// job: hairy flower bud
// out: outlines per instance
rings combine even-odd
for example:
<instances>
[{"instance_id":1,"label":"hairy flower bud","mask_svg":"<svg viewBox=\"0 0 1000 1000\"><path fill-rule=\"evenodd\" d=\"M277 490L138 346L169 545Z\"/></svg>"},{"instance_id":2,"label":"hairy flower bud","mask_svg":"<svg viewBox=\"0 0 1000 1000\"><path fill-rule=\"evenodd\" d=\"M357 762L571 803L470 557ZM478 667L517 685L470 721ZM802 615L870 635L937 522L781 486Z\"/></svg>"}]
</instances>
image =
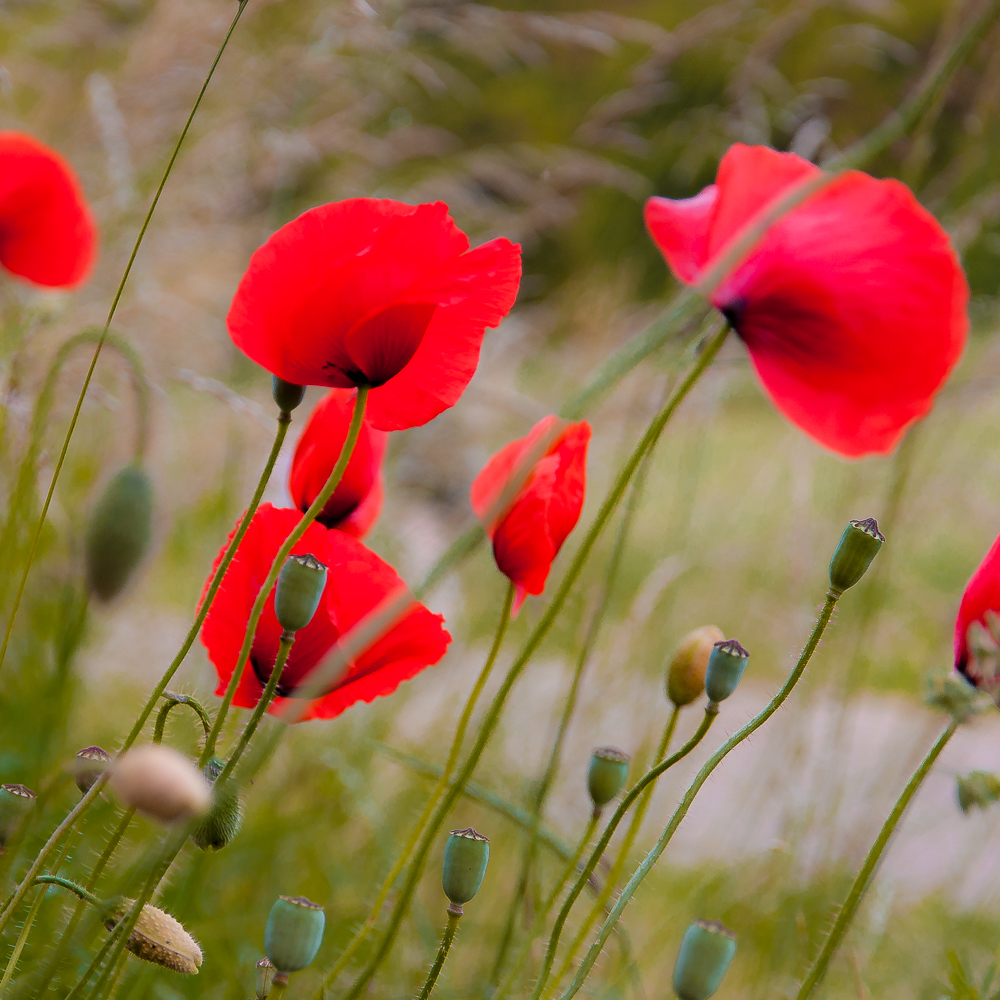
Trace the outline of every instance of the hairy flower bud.
<instances>
[{"instance_id":1,"label":"hairy flower bud","mask_svg":"<svg viewBox=\"0 0 1000 1000\"><path fill-rule=\"evenodd\" d=\"M77 752L74 763L74 780L81 793L85 794L106 770L112 759L108 753L98 746L89 746Z\"/></svg>"},{"instance_id":2,"label":"hairy flower bud","mask_svg":"<svg viewBox=\"0 0 1000 1000\"><path fill-rule=\"evenodd\" d=\"M270 995L276 972L275 968L272 962L266 956L256 963L255 994L255 1000L266 1000Z\"/></svg>"},{"instance_id":3,"label":"hairy flower bud","mask_svg":"<svg viewBox=\"0 0 1000 1000\"><path fill-rule=\"evenodd\" d=\"M1000 800L1000 777L992 773L978 770L963 776L959 776L957 780L957 795L959 804L963 813L968 814L972 808L986 809L992 804Z\"/></svg>"},{"instance_id":4,"label":"hairy flower bud","mask_svg":"<svg viewBox=\"0 0 1000 1000\"><path fill-rule=\"evenodd\" d=\"M304 386L285 381L277 376L272 376L272 397L282 413L289 413L300 405L304 397L306 391Z\"/></svg>"},{"instance_id":5,"label":"hairy flower bud","mask_svg":"<svg viewBox=\"0 0 1000 1000\"><path fill-rule=\"evenodd\" d=\"M719 922L698 920L691 924L685 933L675 967L673 979L673 988L680 1000L707 1000L716 993L736 952L736 937Z\"/></svg>"},{"instance_id":6,"label":"hairy flower bud","mask_svg":"<svg viewBox=\"0 0 1000 1000\"><path fill-rule=\"evenodd\" d=\"M294 633L309 624L318 607L324 592L327 578L327 567L310 554L290 556L282 568L277 581L275 597L275 613L279 623L286 633Z\"/></svg>"},{"instance_id":7,"label":"hairy flower bud","mask_svg":"<svg viewBox=\"0 0 1000 1000\"><path fill-rule=\"evenodd\" d=\"M37 795L31 790L20 784L5 784L0 787L0 853L1 855L10 838L29 811L33 808Z\"/></svg>"},{"instance_id":8,"label":"hairy flower bud","mask_svg":"<svg viewBox=\"0 0 1000 1000\"><path fill-rule=\"evenodd\" d=\"M705 676L708 662L714 644L725 639L724 633L715 625L708 625L693 630L684 637L674 653L669 663L666 677L666 690L669 700L677 707L683 707L693 702L703 693Z\"/></svg>"},{"instance_id":9,"label":"hairy flower bud","mask_svg":"<svg viewBox=\"0 0 1000 1000\"><path fill-rule=\"evenodd\" d=\"M489 839L470 828L451 832L445 847L442 874L442 887L451 904L449 911L461 914L463 905L477 894L484 878L489 858L490 848Z\"/></svg>"},{"instance_id":10,"label":"hairy flower bud","mask_svg":"<svg viewBox=\"0 0 1000 1000\"><path fill-rule=\"evenodd\" d=\"M126 945L127 950L139 958L180 973L196 975L203 959L201 948L179 921L169 914L147 903L142 910ZM104 921L109 930L127 915L135 901L131 899L122 899Z\"/></svg>"},{"instance_id":11,"label":"hairy flower bud","mask_svg":"<svg viewBox=\"0 0 1000 1000\"><path fill-rule=\"evenodd\" d=\"M185 821L208 811L211 801L210 785L192 761L173 749L157 744L149 744L132 748L113 765L109 785L124 804L157 821L167 823Z\"/></svg>"},{"instance_id":12,"label":"hairy flower bud","mask_svg":"<svg viewBox=\"0 0 1000 1000\"><path fill-rule=\"evenodd\" d=\"M630 757L619 749L611 746L603 746L593 750L587 776L588 791L594 806L595 813L599 813L604 806L618 795L627 777Z\"/></svg>"},{"instance_id":13,"label":"hairy flower bud","mask_svg":"<svg viewBox=\"0 0 1000 1000\"><path fill-rule=\"evenodd\" d=\"M832 557L829 569L830 587L838 596L860 581L885 540L879 529L875 517L861 520L852 520L845 529Z\"/></svg>"},{"instance_id":14,"label":"hairy flower bud","mask_svg":"<svg viewBox=\"0 0 1000 1000\"><path fill-rule=\"evenodd\" d=\"M266 925L264 946L267 957L274 966L282 981L287 981L287 975L305 968L313 961L321 944L325 927L325 916L323 907L303 897L279 896L270 910Z\"/></svg>"},{"instance_id":15,"label":"hairy flower bud","mask_svg":"<svg viewBox=\"0 0 1000 1000\"><path fill-rule=\"evenodd\" d=\"M212 756L203 769L203 773L212 786L212 804L208 813L200 824L192 834L192 838L196 845L204 850L218 851L227 845L239 832L242 821L242 809L238 786L233 782L227 781L224 789L215 788L215 783L225 766L225 762L216 756Z\"/></svg>"},{"instance_id":16,"label":"hairy flower bud","mask_svg":"<svg viewBox=\"0 0 1000 1000\"><path fill-rule=\"evenodd\" d=\"M706 669L705 690L711 702L718 703L729 697L736 688L744 673L749 659L749 653L736 639L727 639L714 644Z\"/></svg>"}]
</instances>

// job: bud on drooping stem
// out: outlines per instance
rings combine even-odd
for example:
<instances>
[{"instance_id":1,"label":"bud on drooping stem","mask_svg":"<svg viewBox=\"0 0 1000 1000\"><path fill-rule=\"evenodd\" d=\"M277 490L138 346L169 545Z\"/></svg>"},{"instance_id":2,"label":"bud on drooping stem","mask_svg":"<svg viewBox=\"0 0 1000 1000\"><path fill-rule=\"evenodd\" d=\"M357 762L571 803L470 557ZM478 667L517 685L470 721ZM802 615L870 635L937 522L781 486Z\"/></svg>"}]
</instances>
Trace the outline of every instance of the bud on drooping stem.
<instances>
[{"instance_id":1,"label":"bud on drooping stem","mask_svg":"<svg viewBox=\"0 0 1000 1000\"><path fill-rule=\"evenodd\" d=\"M1000 776L984 771L973 771L966 775L957 777L957 795L959 804L963 813L968 814L972 808L986 809L990 805L1000 800Z\"/></svg>"},{"instance_id":2,"label":"bud on drooping stem","mask_svg":"<svg viewBox=\"0 0 1000 1000\"><path fill-rule=\"evenodd\" d=\"M300 405L305 395L305 387L297 384L288 382L276 376L272 376L272 396L280 411L284 414L288 414Z\"/></svg>"},{"instance_id":3,"label":"bud on drooping stem","mask_svg":"<svg viewBox=\"0 0 1000 1000\"><path fill-rule=\"evenodd\" d=\"M310 554L290 556L282 568L277 581L275 597L275 613L278 621L286 634L292 634L308 625L317 609L325 588L327 576L327 567Z\"/></svg>"},{"instance_id":4,"label":"bud on drooping stem","mask_svg":"<svg viewBox=\"0 0 1000 1000\"><path fill-rule=\"evenodd\" d=\"M37 794L20 784L5 784L0 787L0 854L2 854L12 835L28 813L33 807L37 798Z\"/></svg>"},{"instance_id":5,"label":"bud on drooping stem","mask_svg":"<svg viewBox=\"0 0 1000 1000\"><path fill-rule=\"evenodd\" d=\"M86 793L106 770L112 759L110 755L100 747L91 746L80 750L76 755L74 763L74 777L76 785L82 794Z\"/></svg>"},{"instance_id":6,"label":"bud on drooping stem","mask_svg":"<svg viewBox=\"0 0 1000 1000\"><path fill-rule=\"evenodd\" d=\"M150 744L132 748L113 766L109 783L113 791L124 804L159 822L170 823L185 821L208 811L211 801L210 787L204 776L192 761L176 751L162 745Z\"/></svg>"},{"instance_id":7,"label":"bud on drooping stem","mask_svg":"<svg viewBox=\"0 0 1000 1000\"><path fill-rule=\"evenodd\" d=\"M749 659L749 653L736 639L727 639L714 644L709 659L706 671L705 686L706 693L711 702L716 704L728 698L736 688L744 673Z\"/></svg>"},{"instance_id":8,"label":"bud on drooping stem","mask_svg":"<svg viewBox=\"0 0 1000 1000\"><path fill-rule=\"evenodd\" d=\"M605 746L597 748L593 751L588 770L588 791L592 801L595 816L599 815L604 806L616 797L625 783L630 757L617 747Z\"/></svg>"},{"instance_id":9,"label":"bud on drooping stem","mask_svg":"<svg viewBox=\"0 0 1000 1000\"><path fill-rule=\"evenodd\" d=\"M224 788L215 788L215 783L225 766L225 762L216 756L212 756L203 769L203 773L211 785L212 803L207 815L192 834L192 838L196 845L204 850L218 851L230 843L240 830L242 819L242 811L239 791L235 782L227 782Z\"/></svg>"},{"instance_id":10,"label":"bud on drooping stem","mask_svg":"<svg viewBox=\"0 0 1000 1000\"><path fill-rule=\"evenodd\" d=\"M139 958L184 974L197 974L203 958L199 945L174 917L147 903L142 910L126 945L127 950ZM130 899L122 899L104 921L109 930L125 917L135 901Z\"/></svg>"},{"instance_id":11,"label":"bud on drooping stem","mask_svg":"<svg viewBox=\"0 0 1000 1000\"><path fill-rule=\"evenodd\" d=\"M273 982L286 983L289 974L305 968L313 961L321 945L325 927L325 916L323 907L303 897L279 896L271 908L266 924L264 945L266 955L277 971Z\"/></svg>"},{"instance_id":12,"label":"bud on drooping stem","mask_svg":"<svg viewBox=\"0 0 1000 1000\"><path fill-rule=\"evenodd\" d=\"M860 581L885 540L879 529L875 517L861 520L852 520L845 529L831 560L829 572L831 590L838 596Z\"/></svg>"},{"instance_id":13,"label":"bud on drooping stem","mask_svg":"<svg viewBox=\"0 0 1000 1000\"><path fill-rule=\"evenodd\" d=\"M266 956L256 963L255 996L255 1000L265 1000L270 994L276 972L274 965Z\"/></svg>"},{"instance_id":14,"label":"bud on drooping stem","mask_svg":"<svg viewBox=\"0 0 1000 1000\"><path fill-rule=\"evenodd\" d=\"M673 989L680 1000L707 1000L716 993L736 952L736 937L719 922L698 920L690 925L684 936L675 967L673 979Z\"/></svg>"},{"instance_id":15,"label":"bud on drooping stem","mask_svg":"<svg viewBox=\"0 0 1000 1000\"><path fill-rule=\"evenodd\" d=\"M678 708L686 706L696 700L704 692L704 682L708 661L714 644L725 639L724 633L715 625L707 625L693 630L684 637L674 653L669 663L666 677L666 692L670 701Z\"/></svg>"},{"instance_id":16,"label":"bud on drooping stem","mask_svg":"<svg viewBox=\"0 0 1000 1000\"><path fill-rule=\"evenodd\" d=\"M451 904L448 908L450 913L461 914L465 903L471 900L479 891L487 868L490 848L488 839L471 828L451 832L445 847L442 874L442 887Z\"/></svg>"}]
</instances>

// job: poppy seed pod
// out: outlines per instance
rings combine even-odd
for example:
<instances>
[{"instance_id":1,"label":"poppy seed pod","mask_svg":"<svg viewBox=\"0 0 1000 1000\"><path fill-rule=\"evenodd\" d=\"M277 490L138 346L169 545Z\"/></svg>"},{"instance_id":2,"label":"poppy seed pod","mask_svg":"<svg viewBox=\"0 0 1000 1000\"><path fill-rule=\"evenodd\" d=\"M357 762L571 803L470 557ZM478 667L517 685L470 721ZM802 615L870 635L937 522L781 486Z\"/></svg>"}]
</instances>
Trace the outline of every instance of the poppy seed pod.
<instances>
[{"instance_id":1,"label":"poppy seed pod","mask_svg":"<svg viewBox=\"0 0 1000 1000\"><path fill-rule=\"evenodd\" d=\"M845 529L832 557L829 570L830 584L831 588L838 596L860 581L885 540L879 529L875 517L861 520L852 520Z\"/></svg>"},{"instance_id":2,"label":"poppy seed pod","mask_svg":"<svg viewBox=\"0 0 1000 1000\"><path fill-rule=\"evenodd\" d=\"M744 673L749 659L749 653L736 639L728 639L714 644L706 669L705 690L711 702L716 704L728 698L736 688Z\"/></svg>"},{"instance_id":3,"label":"poppy seed pod","mask_svg":"<svg viewBox=\"0 0 1000 1000\"><path fill-rule=\"evenodd\" d=\"M705 677L708 662L714 644L725 639L724 633L715 625L707 625L693 630L684 637L674 653L669 663L666 676L666 692L669 699L676 707L681 708L693 702L703 693Z\"/></svg>"},{"instance_id":4,"label":"poppy seed pod","mask_svg":"<svg viewBox=\"0 0 1000 1000\"><path fill-rule=\"evenodd\" d=\"M313 961L321 944L325 927L325 915L323 907L303 897L279 896L270 910L266 924L264 945L266 955L279 974L287 975L305 968Z\"/></svg>"},{"instance_id":5,"label":"poppy seed pod","mask_svg":"<svg viewBox=\"0 0 1000 1000\"><path fill-rule=\"evenodd\" d=\"M225 766L225 762L216 756L212 756L203 769L203 773L212 786L212 804L208 813L191 836L195 844L203 850L218 851L227 845L239 832L242 820L242 810L238 786L233 782L227 782L224 789L215 788L215 783Z\"/></svg>"},{"instance_id":6,"label":"poppy seed pod","mask_svg":"<svg viewBox=\"0 0 1000 1000\"><path fill-rule=\"evenodd\" d=\"M100 747L92 746L79 750L74 761L74 780L81 793L85 794L105 771L112 759L110 755Z\"/></svg>"},{"instance_id":7,"label":"poppy seed pod","mask_svg":"<svg viewBox=\"0 0 1000 1000\"><path fill-rule=\"evenodd\" d=\"M327 576L327 567L310 554L290 556L281 570L277 581L275 597L275 616L286 634L295 632L306 627L313 618L324 592Z\"/></svg>"},{"instance_id":8,"label":"poppy seed pod","mask_svg":"<svg viewBox=\"0 0 1000 1000\"><path fill-rule=\"evenodd\" d=\"M202 773L191 760L171 748L156 744L149 744L132 748L113 765L109 782L111 788L124 804L157 821L167 823L185 821L208 811L211 803L210 786Z\"/></svg>"},{"instance_id":9,"label":"poppy seed pod","mask_svg":"<svg viewBox=\"0 0 1000 1000\"><path fill-rule=\"evenodd\" d=\"M20 823L33 806L37 797L36 793L20 784L5 784L0 787L0 855L11 836Z\"/></svg>"},{"instance_id":10,"label":"poppy seed pod","mask_svg":"<svg viewBox=\"0 0 1000 1000\"><path fill-rule=\"evenodd\" d=\"M597 747L592 753L587 776L588 790L594 806L595 813L599 813L604 806L618 795L627 777L630 757L619 749L611 746Z\"/></svg>"},{"instance_id":11,"label":"poppy seed pod","mask_svg":"<svg viewBox=\"0 0 1000 1000\"><path fill-rule=\"evenodd\" d=\"M288 414L300 405L305 395L305 386L292 383L273 375L272 380L272 397L282 413Z\"/></svg>"},{"instance_id":12,"label":"poppy seed pod","mask_svg":"<svg viewBox=\"0 0 1000 1000\"><path fill-rule=\"evenodd\" d=\"M204 958L200 947L179 921L169 914L147 903L142 910L126 945L127 950L141 959L181 973L195 975ZM122 899L104 922L110 931L129 912L135 901L131 899Z\"/></svg>"},{"instance_id":13,"label":"poppy seed pod","mask_svg":"<svg viewBox=\"0 0 1000 1000\"><path fill-rule=\"evenodd\" d=\"M736 937L719 922L698 920L691 924L685 933L675 967L673 979L673 988L680 1000L707 1000L716 993L736 952Z\"/></svg>"},{"instance_id":14,"label":"poppy seed pod","mask_svg":"<svg viewBox=\"0 0 1000 1000\"><path fill-rule=\"evenodd\" d=\"M972 808L986 809L992 804L1000 800L1000 777L992 773L984 771L973 771L966 775L960 775L957 780L957 795L960 808L964 814L968 814Z\"/></svg>"},{"instance_id":15,"label":"poppy seed pod","mask_svg":"<svg viewBox=\"0 0 1000 1000\"><path fill-rule=\"evenodd\" d=\"M270 995L276 972L274 965L266 956L256 963L255 994L255 1000L265 1000Z\"/></svg>"},{"instance_id":16,"label":"poppy seed pod","mask_svg":"<svg viewBox=\"0 0 1000 1000\"><path fill-rule=\"evenodd\" d=\"M449 911L461 914L463 905L477 894L484 878L489 858L489 839L470 828L451 832L445 847L442 874L442 887L451 904Z\"/></svg>"}]
</instances>

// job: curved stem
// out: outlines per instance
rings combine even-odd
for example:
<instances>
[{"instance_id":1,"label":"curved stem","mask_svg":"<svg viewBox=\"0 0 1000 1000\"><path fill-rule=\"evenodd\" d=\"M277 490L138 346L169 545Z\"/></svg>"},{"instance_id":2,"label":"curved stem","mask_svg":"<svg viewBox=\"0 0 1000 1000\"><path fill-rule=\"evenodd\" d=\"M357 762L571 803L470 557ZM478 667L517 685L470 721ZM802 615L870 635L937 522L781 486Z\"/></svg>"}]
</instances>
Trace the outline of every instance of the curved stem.
<instances>
[{"instance_id":1,"label":"curved stem","mask_svg":"<svg viewBox=\"0 0 1000 1000\"><path fill-rule=\"evenodd\" d=\"M101 906L101 901L94 895L83 887L72 881L58 876L37 876L33 881L33 885L57 885L67 889L75 894L83 901L97 907Z\"/></svg>"},{"instance_id":2,"label":"curved stem","mask_svg":"<svg viewBox=\"0 0 1000 1000\"><path fill-rule=\"evenodd\" d=\"M158 743L162 742L167 717L172 709L179 705L186 705L196 712L200 720L206 738L211 728L211 720L209 714L198 701L184 694L165 691L163 695L166 700L158 713L154 728L153 742Z\"/></svg>"},{"instance_id":3,"label":"curved stem","mask_svg":"<svg viewBox=\"0 0 1000 1000\"><path fill-rule=\"evenodd\" d=\"M598 957L611 931L641 882L662 854L701 788L715 769L730 752L764 724L785 701L802 675L828 625L840 595L831 590L827 595L823 608L808 640L793 670L779 691L763 710L732 736L713 754L700 770L688 788L662 834L622 891L580 966L570 986L561 996L560 1000L569 1000L578 992Z\"/></svg>"},{"instance_id":4,"label":"curved stem","mask_svg":"<svg viewBox=\"0 0 1000 1000\"><path fill-rule=\"evenodd\" d=\"M796 995L796 1000L807 1000L812 997L824 978L830 962L850 925L883 857L891 838L914 796L943 750L959 726L959 721L952 720L947 726L913 774L883 825L861 869L856 877L825 943Z\"/></svg>"},{"instance_id":5,"label":"curved stem","mask_svg":"<svg viewBox=\"0 0 1000 1000\"><path fill-rule=\"evenodd\" d=\"M428 1000L431 994L450 951L462 913L460 909L456 912L449 907L447 925L442 937L438 952L424 985L418 995L417 1000Z\"/></svg>"}]
</instances>

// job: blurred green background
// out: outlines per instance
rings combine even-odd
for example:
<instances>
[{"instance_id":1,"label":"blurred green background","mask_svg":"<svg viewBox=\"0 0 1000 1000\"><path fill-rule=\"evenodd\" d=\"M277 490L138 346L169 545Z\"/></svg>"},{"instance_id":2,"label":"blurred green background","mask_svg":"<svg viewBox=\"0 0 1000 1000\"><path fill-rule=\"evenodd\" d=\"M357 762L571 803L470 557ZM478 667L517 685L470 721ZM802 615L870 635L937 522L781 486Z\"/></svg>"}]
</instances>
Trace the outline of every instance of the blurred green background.
<instances>
[{"instance_id":1,"label":"blurred green background","mask_svg":"<svg viewBox=\"0 0 1000 1000\"><path fill-rule=\"evenodd\" d=\"M720 155L734 141L770 144L818 160L850 144L887 115L980 4L922 0L528 3L250 1L148 232L114 325L145 360L155 405L150 468L157 487L156 546L132 589L111 606L87 606L79 564L87 513L101 487L130 453L136 419L126 371L111 352L103 356L57 492L0 682L0 781L24 783L42 793L32 822L1 862L4 894L77 794L65 770L79 746L115 747L184 634L213 555L248 498L272 437L269 377L236 352L225 333L224 313L250 253L277 226L319 202L361 194L446 202L475 243L500 234L523 243L526 273L513 315L486 339L480 370L460 404L427 426L392 436L385 512L368 542L414 584L470 519L468 484L491 452L566 400L596 364L655 317L674 284L641 223L647 195L689 196L711 181ZM973 332L967 355L933 411L892 457L845 464L782 422L762 396L738 344L730 343L673 422L652 463L545 821L562 842L572 843L586 824L585 767L591 746L611 742L646 761L667 715L661 676L671 649L687 630L713 621L753 651L751 671L716 728L730 733L764 702L794 660L825 590L826 562L847 518L877 515L889 539L872 575L844 599L828 638L788 707L719 770L625 919L639 981L612 943L587 987L599 998L666 998L675 950L690 918L722 919L739 935L739 951L721 999L789 997L873 835L940 723L919 704L924 674L950 664L951 627L964 583L1000 529L1000 336L1000 27L995 26L920 125L869 169L904 179L953 234L971 281ZM377 740L438 764L499 615L504 585L484 548L427 599L456 637L448 658L386 700L298 730L247 795L244 832L221 854L182 853L161 898L205 948L201 975L190 979L129 960L118 998L248 997L268 909L276 894L305 894L327 906L328 934L316 967L295 977L289 996L306 998L348 939L405 839L430 785L374 746ZM218 0L0 0L0 128L31 131L73 161L101 223L102 258L93 281L74 296L44 295L0 276L3 383L0 488L12 499L37 391L59 343L105 315L150 196L236 5ZM825 997L971 1000L1000 948L1000 816L962 816L954 800L955 773L1000 767L1000 723L987 717L959 734L926 786L831 973ZM609 531L568 608L518 687L477 781L523 809L540 775L611 549ZM437 996L483 999L523 848L523 831L484 804L463 799L450 826L476 826L492 838L491 870L466 919ZM655 410L689 329L631 375L594 413L586 524L614 472ZM441 841L392 957L370 990L388 1000L414 994L433 955L445 905L437 879ZM33 997L71 905L53 889L41 909L8 995ZM84 349L66 366L38 467L43 492L88 359ZM114 802L100 802L62 864L73 878L91 864L118 815ZM639 845L650 845L702 755L661 783ZM64 996L93 952L98 925L86 925L45 995ZM6 618L28 537L7 517L0 590ZM197 647L173 685L211 704L214 673ZM124 873L158 831L139 821L102 892L125 891ZM535 598L521 611L500 657L503 669L545 606ZM176 711L167 730L173 745L194 750L194 721ZM290 443L266 499L283 503ZM530 902L560 866L544 853ZM578 539L574 535L553 571L550 593ZM21 917L7 928L5 962Z\"/></svg>"}]
</instances>

